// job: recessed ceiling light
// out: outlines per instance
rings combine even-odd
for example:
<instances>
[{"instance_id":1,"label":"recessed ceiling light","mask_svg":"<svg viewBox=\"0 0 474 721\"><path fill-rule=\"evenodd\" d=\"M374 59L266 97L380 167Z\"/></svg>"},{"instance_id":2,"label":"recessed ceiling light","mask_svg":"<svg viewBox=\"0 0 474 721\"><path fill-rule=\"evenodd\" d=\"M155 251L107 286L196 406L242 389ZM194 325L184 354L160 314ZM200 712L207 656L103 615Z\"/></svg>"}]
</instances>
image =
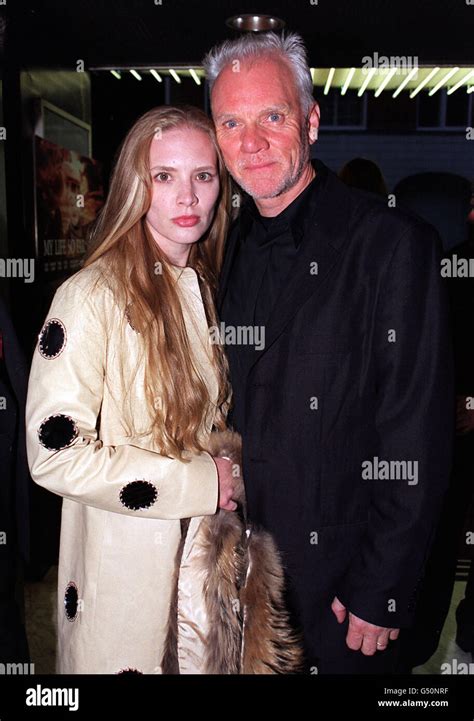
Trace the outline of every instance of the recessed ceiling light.
<instances>
[{"instance_id":1,"label":"recessed ceiling light","mask_svg":"<svg viewBox=\"0 0 474 721\"><path fill-rule=\"evenodd\" d=\"M442 68L438 67L434 67L431 71L427 76L423 78L419 84L410 94L410 99L413 99L421 90L437 73Z\"/></svg>"},{"instance_id":2,"label":"recessed ceiling light","mask_svg":"<svg viewBox=\"0 0 474 721\"><path fill-rule=\"evenodd\" d=\"M418 70L419 70L418 66L415 66L405 78L399 86L395 91L391 97L396 98L407 84L409 83L412 78L418 74Z\"/></svg>"},{"instance_id":3,"label":"recessed ceiling light","mask_svg":"<svg viewBox=\"0 0 474 721\"><path fill-rule=\"evenodd\" d=\"M443 77L441 81L440 81L428 92L429 96L431 96L435 94L443 85L445 83L454 75L461 69L458 67L454 67Z\"/></svg>"},{"instance_id":4,"label":"recessed ceiling light","mask_svg":"<svg viewBox=\"0 0 474 721\"><path fill-rule=\"evenodd\" d=\"M154 68L150 69L150 73L157 81L161 83L162 81L162 79L160 75Z\"/></svg>"},{"instance_id":5,"label":"recessed ceiling light","mask_svg":"<svg viewBox=\"0 0 474 721\"><path fill-rule=\"evenodd\" d=\"M468 79L474 75L474 70L470 70L466 76L465 76L457 83L447 91L447 95L451 95L453 93L463 85Z\"/></svg>"},{"instance_id":6,"label":"recessed ceiling light","mask_svg":"<svg viewBox=\"0 0 474 721\"><path fill-rule=\"evenodd\" d=\"M181 84L181 78L180 78L175 70L171 68L169 68L169 73L175 80L178 84Z\"/></svg>"},{"instance_id":7,"label":"recessed ceiling light","mask_svg":"<svg viewBox=\"0 0 474 721\"><path fill-rule=\"evenodd\" d=\"M331 67L327 77L326 83L324 89L324 95L327 95L329 92L334 74L335 72L335 67Z\"/></svg>"},{"instance_id":8,"label":"recessed ceiling light","mask_svg":"<svg viewBox=\"0 0 474 721\"><path fill-rule=\"evenodd\" d=\"M345 95L346 92L349 86L355 72L356 68L352 67L348 72L344 83L341 89L341 95Z\"/></svg>"},{"instance_id":9,"label":"recessed ceiling light","mask_svg":"<svg viewBox=\"0 0 474 721\"><path fill-rule=\"evenodd\" d=\"M378 98L386 86L392 78L398 71L398 67L395 66L390 69L388 73L386 73L377 89L374 94L374 97Z\"/></svg>"},{"instance_id":10,"label":"recessed ceiling light","mask_svg":"<svg viewBox=\"0 0 474 721\"><path fill-rule=\"evenodd\" d=\"M275 16L259 14L252 14L248 13L234 16L226 20L226 25L236 30L243 32L259 32L280 30L285 27L286 23L281 19Z\"/></svg>"},{"instance_id":11,"label":"recessed ceiling light","mask_svg":"<svg viewBox=\"0 0 474 721\"><path fill-rule=\"evenodd\" d=\"M201 80L199 76L198 76L196 72L193 68L189 68L189 72L192 77L193 78L197 85L201 85Z\"/></svg>"}]
</instances>

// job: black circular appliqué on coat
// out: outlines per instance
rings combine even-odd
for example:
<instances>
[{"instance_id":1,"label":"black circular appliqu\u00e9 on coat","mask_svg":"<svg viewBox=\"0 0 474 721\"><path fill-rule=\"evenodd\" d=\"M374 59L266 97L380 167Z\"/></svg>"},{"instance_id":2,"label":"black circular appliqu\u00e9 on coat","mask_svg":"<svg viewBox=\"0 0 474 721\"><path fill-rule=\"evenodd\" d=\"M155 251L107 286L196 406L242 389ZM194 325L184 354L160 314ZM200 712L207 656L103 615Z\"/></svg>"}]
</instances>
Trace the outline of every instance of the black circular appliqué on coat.
<instances>
[{"instance_id":1,"label":"black circular appliqu\u00e9 on coat","mask_svg":"<svg viewBox=\"0 0 474 721\"><path fill-rule=\"evenodd\" d=\"M156 500L158 494L156 488L152 483L142 480L138 480L129 483L120 490L120 502L126 507L132 510L137 510L150 507Z\"/></svg>"},{"instance_id":2,"label":"black circular appliqu\u00e9 on coat","mask_svg":"<svg viewBox=\"0 0 474 721\"><path fill-rule=\"evenodd\" d=\"M38 432L40 443L49 450L61 450L67 447L74 441L78 434L78 429L73 419L68 416L61 414L57 414L48 417L42 423Z\"/></svg>"},{"instance_id":3,"label":"black circular appliqu\u00e9 on coat","mask_svg":"<svg viewBox=\"0 0 474 721\"><path fill-rule=\"evenodd\" d=\"M38 348L40 355L46 359L53 359L58 357L63 350L66 344L66 329L62 322L58 319L52 318L45 323L39 335L39 343Z\"/></svg>"},{"instance_id":4,"label":"black circular appliqu\u00e9 on coat","mask_svg":"<svg viewBox=\"0 0 474 721\"><path fill-rule=\"evenodd\" d=\"M127 668L117 672L117 675L131 674L138 675L143 675L143 672L142 672L137 669L131 668Z\"/></svg>"},{"instance_id":5,"label":"black circular appliqu\u00e9 on coat","mask_svg":"<svg viewBox=\"0 0 474 721\"><path fill-rule=\"evenodd\" d=\"M65 612L68 620L72 621L76 619L78 608L78 590L76 584L71 581L67 586L65 594L64 599Z\"/></svg>"}]
</instances>

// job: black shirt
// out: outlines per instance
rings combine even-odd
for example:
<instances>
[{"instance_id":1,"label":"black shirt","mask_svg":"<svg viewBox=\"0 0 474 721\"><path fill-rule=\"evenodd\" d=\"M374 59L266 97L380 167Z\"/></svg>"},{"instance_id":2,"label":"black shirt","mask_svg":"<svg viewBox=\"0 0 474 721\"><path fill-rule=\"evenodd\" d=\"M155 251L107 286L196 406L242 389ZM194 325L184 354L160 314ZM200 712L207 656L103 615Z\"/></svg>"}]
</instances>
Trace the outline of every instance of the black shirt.
<instances>
[{"instance_id":1,"label":"black shirt","mask_svg":"<svg viewBox=\"0 0 474 721\"><path fill-rule=\"evenodd\" d=\"M238 222L241 243L235 257L220 315L226 327L250 326L259 328L259 334L253 338L261 338L277 297L284 289L285 279L299 250L305 231L310 202L313 206L315 196L320 194L326 169L318 164L316 176L300 194L278 215L272 218L261 216L253 200L245 194ZM234 393L234 404L230 420L236 430L243 432L245 387L250 363L255 354L247 345L227 344L226 349L229 361L231 380Z\"/></svg>"}]
</instances>

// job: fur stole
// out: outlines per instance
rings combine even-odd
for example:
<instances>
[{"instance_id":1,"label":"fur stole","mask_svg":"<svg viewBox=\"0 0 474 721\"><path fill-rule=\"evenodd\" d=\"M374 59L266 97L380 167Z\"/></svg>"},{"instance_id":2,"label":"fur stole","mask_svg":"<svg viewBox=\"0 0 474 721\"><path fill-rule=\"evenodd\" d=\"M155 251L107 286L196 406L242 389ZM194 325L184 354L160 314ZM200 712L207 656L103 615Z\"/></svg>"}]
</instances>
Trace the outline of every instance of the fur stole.
<instances>
[{"instance_id":1,"label":"fur stole","mask_svg":"<svg viewBox=\"0 0 474 721\"><path fill-rule=\"evenodd\" d=\"M204 642L203 674L296 674L302 667L302 653L300 641L290 626L287 612L284 606L284 577L282 565L275 543L268 532L254 528L245 521L245 498L243 481L241 475L241 438L236 432L212 432L208 449L210 455L230 458L234 464L237 492L234 498L239 505L236 511L219 510L215 515L204 517L199 526L197 541L202 551L199 557L199 563L204 574L203 601L209 621L209 630ZM182 538L176 561L174 592L162 665L163 674L180 673L178 655L178 591L181 559L189 520L185 519L182 523Z\"/></svg>"}]
</instances>

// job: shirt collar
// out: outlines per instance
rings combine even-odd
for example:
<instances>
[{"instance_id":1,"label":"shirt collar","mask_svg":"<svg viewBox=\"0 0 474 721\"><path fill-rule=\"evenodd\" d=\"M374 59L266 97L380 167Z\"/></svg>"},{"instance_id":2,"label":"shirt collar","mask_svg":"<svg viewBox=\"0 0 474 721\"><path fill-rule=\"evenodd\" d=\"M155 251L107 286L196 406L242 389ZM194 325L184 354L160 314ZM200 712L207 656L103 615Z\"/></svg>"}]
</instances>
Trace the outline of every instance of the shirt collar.
<instances>
[{"instance_id":1,"label":"shirt collar","mask_svg":"<svg viewBox=\"0 0 474 721\"><path fill-rule=\"evenodd\" d=\"M316 175L301 193L279 214L271 219L262 217L258 210L254 201L248 194L244 193L241 218L246 223L256 222L259 228L265 235L266 241L288 230L291 232L295 246L298 247L303 237L308 216L307 210L319 193L327 172L326 167L317 161L311 161L316 173Z\"/></svg>"}]
</instances>

